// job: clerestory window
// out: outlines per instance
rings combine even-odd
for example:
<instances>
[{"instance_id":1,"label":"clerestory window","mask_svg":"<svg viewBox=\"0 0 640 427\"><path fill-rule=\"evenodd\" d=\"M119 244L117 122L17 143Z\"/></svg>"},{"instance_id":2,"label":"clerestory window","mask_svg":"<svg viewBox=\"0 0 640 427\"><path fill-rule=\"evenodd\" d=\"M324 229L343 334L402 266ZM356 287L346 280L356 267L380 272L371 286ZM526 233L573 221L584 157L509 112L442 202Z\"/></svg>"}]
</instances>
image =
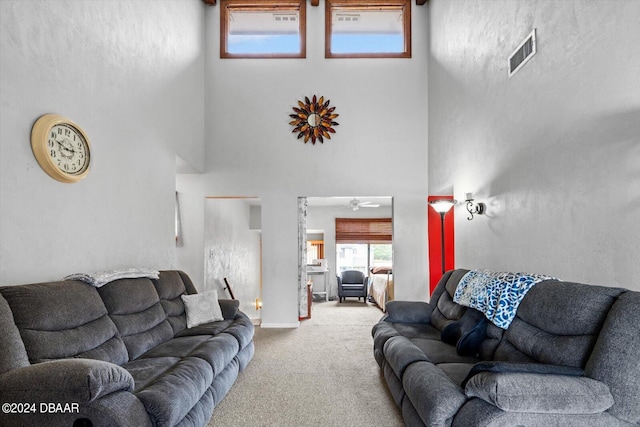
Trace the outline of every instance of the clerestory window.
<instances>
[{"instance_id":1,"label":"clerestory window","mask_svg":"<svg viewBox=\"0 0 640 427\"><path fill-rule=\"evenodd\" d=\"M220 15L221 22L220 53L220 58L306 58L306 0L222 0Z\"/></svg>"},{"instance_id":2,"label":"clerestory window","mask_svg":"<svg viewBox=\"0 0 640 427\"><path fill-rule=\"evenodd\" d=\"M411 0L326 0L325 19L325 58L411 58Z\"/></svg>"}]
</instances>

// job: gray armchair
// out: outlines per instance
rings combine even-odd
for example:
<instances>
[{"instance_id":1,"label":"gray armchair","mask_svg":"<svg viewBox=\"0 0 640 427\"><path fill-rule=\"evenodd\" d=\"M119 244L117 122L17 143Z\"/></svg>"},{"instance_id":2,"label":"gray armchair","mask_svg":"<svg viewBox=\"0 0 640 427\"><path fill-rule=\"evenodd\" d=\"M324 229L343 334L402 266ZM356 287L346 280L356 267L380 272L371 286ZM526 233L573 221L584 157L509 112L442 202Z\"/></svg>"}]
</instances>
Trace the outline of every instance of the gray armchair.
<instances>
[{"instance_id":1,"label":"gray armchair","mask_svg":"<svg viewBox=\"0 0 640 427\"><path fill-rule=\"evenodd\" d=\"M347 297L358 297L358 299L363 298L365 303L367 302L368 288L368 279L363 272L352 270L346 270L337 275L339 303L340 303Z\"/></svg>"}]
</instances>

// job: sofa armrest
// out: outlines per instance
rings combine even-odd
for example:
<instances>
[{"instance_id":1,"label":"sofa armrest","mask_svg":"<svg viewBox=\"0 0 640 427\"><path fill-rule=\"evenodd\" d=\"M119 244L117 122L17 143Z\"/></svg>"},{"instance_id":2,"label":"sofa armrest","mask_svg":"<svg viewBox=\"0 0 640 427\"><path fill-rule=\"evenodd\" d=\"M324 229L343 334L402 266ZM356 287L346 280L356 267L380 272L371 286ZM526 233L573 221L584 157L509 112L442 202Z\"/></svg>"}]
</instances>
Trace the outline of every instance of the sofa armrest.
<instances>
[{"instance_id":1,"label":"sofa armrest","mask_svg":"<svg viewBox=\"0 0 640 427\"><path fill-rule=\"evenodd\" d=\"M418 301L401 301L394 300L387 302L386 309L388 316L385 320L388 322L409 323L421 323L426 324L430 323L430 319L433 307L427 303Z\"/></svg>"},{"instance_id":2,"label":"sofa armrest","mask_svg":"<svg viewBox=\"0 0 640 427\"><path fill-rule=\"evenodd\" d=\"M468 381L474 376L482 372L508 373L550 374L574 376L584 376L584 370L580 368L575 367L538 363L523 363L500 361L484 361L474 364L466 377L460 385L464 389Z\"/></svg>"},{"instance_id":3,"label":"sofa armrest","mask_svg":"<svg viewBox=\"0 0 640 427\"><path fill-rule=\"evenodd\" d=\"M14 402L60 402L85 404L116 391L134 391L134 380L130 373L120 366L107 362L95 360L79 359L63 359L40 363L15 369L0 375L0 399L1 403Z\"/></svg>"},{"instance_id":4,"label":"sofa armrest","mask_svg":"<svg viewBox=\"0 0 640 427\"><path fill-rule=\"evenodd\" d=\"M217 299L220 306L223 316L224 320L230 320L234 319L239 309L239 300L229 299Z\"/></svg>"},{"instance_id":5,"label":"sofa armrest","mask_svg":"<svg viewBox=\"0 0 640 427\"><path fill-rule=\"evenodd\" d=\"M608 386L604 383L587 377L563 375L513 372L504 373L488 372L480 372L472 377L466 384L465 393L468 397L477 397L505 411L532 413L565 414L594 414L606 411L613 405L614 401Z\"/></svg>"}]
</instances>

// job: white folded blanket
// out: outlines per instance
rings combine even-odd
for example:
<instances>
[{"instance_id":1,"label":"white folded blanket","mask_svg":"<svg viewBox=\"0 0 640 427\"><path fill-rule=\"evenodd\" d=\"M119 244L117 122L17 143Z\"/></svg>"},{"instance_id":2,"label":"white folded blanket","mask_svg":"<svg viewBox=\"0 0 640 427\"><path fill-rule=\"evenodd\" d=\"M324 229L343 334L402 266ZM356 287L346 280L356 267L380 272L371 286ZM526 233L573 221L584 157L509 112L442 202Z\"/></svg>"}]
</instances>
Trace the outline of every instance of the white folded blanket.
<instances>
[{"instance_id":1,"label":"white folded blanket","mask_svg":"<svg viewBox=\"0 0 640 427\"><path fill-rule=\"evenodd\" d=\"M65 277L61 280L80 280L96 287L100 287L112 281L127 278L146 278L159 279L159 271L145 268L130 268L128 269L123 269L106 271L102 271L91 273L76 273Z\"/></svg>"}]
</instances>

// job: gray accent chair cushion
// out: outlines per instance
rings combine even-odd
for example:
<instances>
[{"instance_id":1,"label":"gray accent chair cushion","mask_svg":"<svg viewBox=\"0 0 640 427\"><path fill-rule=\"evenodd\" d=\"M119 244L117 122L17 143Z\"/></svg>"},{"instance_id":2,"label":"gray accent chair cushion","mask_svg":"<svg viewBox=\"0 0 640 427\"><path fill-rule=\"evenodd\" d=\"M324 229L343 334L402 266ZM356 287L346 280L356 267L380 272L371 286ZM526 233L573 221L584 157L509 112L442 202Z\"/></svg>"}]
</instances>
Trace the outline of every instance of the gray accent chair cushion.
<instances>
[{"instance_id":1,"label":"gray accent chair cushion","mask_svg":"<svg viewBox=\"0 0 640 427\"><path fill-rule=\"evenodd\" d=\"M354 270L348 270L342 272L337 275L338 293L340 303L348 297L358 297L358 299L362 298L366 304L366 298L368 294L368 279L363 272Z\"/></svg>"}]
</instances>

